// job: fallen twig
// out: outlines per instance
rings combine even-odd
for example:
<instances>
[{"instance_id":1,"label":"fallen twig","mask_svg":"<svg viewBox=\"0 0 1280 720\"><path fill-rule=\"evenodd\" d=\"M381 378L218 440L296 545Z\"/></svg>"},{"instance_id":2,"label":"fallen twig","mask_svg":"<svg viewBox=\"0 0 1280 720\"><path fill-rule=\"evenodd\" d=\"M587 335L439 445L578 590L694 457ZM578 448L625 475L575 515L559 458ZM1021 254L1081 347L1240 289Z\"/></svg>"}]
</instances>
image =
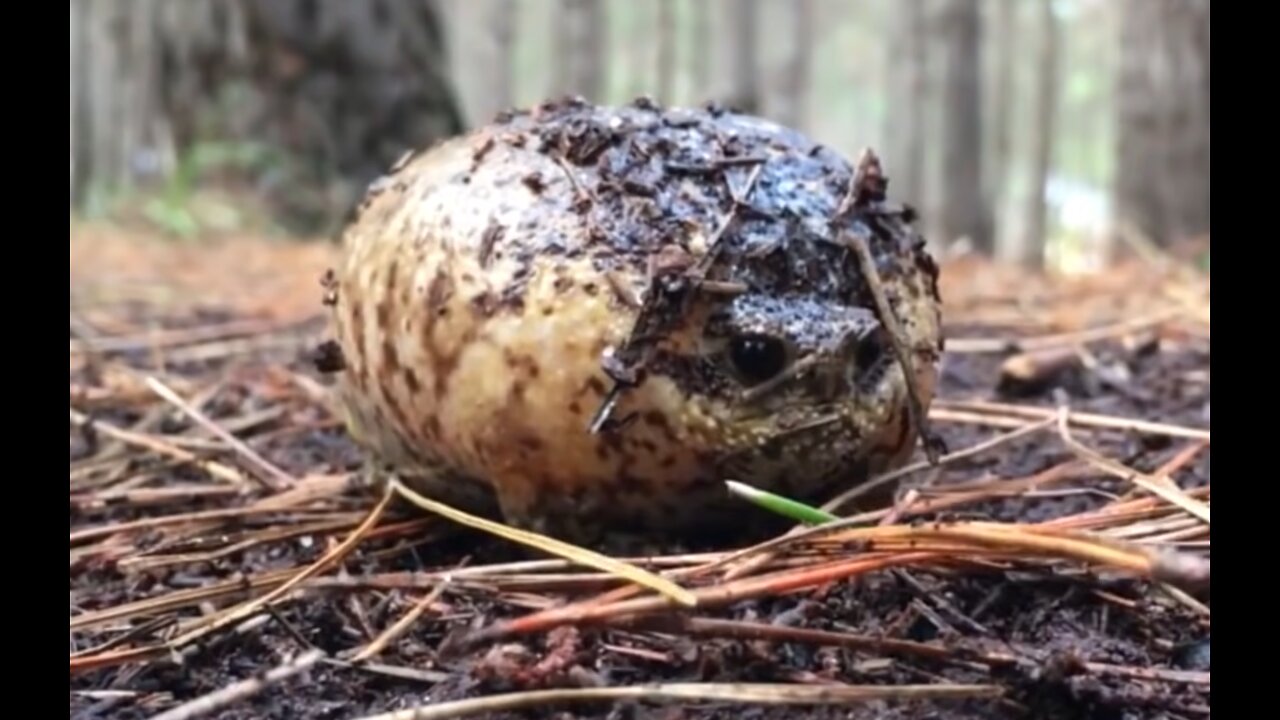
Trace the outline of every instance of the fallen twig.
<instances>
[{"instance_id":1,"label":"fallen twig","mask_svg":"<svg viewBox=\"0 0 1280 720\"><path fill-rule=\"evenodd\" d=\"M359 720L443 720L555 704L625 700L650 701L750 703L772 705L851 705L873 701L999 698L1004 690L996 685L883 685L877 686L720 683L655 683L628 687L559 689L517 692L487 697L430 704L408 709L364 717Z\"/></svg>"},{"instance_id":2,"label":"fallen twig","mask_svg":"<svg viewBox=\"0 0 1280 720\"><path fill-rule=\"evenodd\" d=\"M407 612L396 622L352 657L350 662L361 663L379 654L389 644L405 632L440 596L446 587L445 583L441 582L425 595Z\"/></svg>"},{"instance_id":3,"label":"fallen twig","mask_svg":"<svg viewBox=\"0 0 1280 720\"><path fill-rule=\"evenodd\" d=\"M1183 492L1167 476L1155 477L1138 472L1105 457L1074 439L1068 427L1070 412L1063 408L1058 419L1059 432L1064 443L1083 459L1098 468L1139 485L1150 492L1183 509L1208 524L1210 520L1210 509L1208 505L1194 501Z\"/></svg>"},{"instance_id":4,"label":"fallen twig","mask_svg":"<svg viewBox=\"0 0 1280 720\"><path fill-rule=\"evenodd\" d=\"M952 338L947 340L947 352L953 354L986 354L1012 352L1028 352L1074 346L1122 336L1135 331L1158 326L1183 314L1183 308L1172 308L1154 314L1109 325L1085 330L1026 338L997 339L993 338Z\"/></svg>"},{"instance_id":5,"label":"fallen twig","mask_svg":"<svg viewBox=\"0 0 1280 720\"><path fill-rule=\"evenodd\" d=\"M148 350L152 348L185 345L240 336L263 334L304 327L311 320L282 322L277 320L236 320L229 322L198 327L144 332L134 336L123 337L97 336L92 343L92 350L98 352L122 352ZM69 343L72 355L90 350L83 343L74 340Z\"/></svg>"},{"instance_id":6,"label":"fallen twig","mask_svg":"<svg viewBox=\"0 0 1280 720\"><path fill-rule=\"evenodd\" d=\"M195 465L205 470L213 476L238 485L247 485L247 479L236 470L215 461L201 459L193 454L153 437L132 432L102 421L94 420L72 408L70 412L70 421L79 426L89 426L122 442L153 451L177 460Z\"/></svg>"},{"instance_id":7,"label":"fallen twig","mask_svg":"<svg viewBox=\"0 0 1280 720\"><path fill-rule=\"evenodd\" d=\"M272 685L288 680L306 671L318 662L324 656L321 650L312 650L303 653L267 671L260 676L246 679L232 684L178 706L152 717L151 720L191 720L214 713L234 703L243 701L262 692Z\"/></svg>"},{"instance_id":8,"label":"fallen twig","mask_svg":"<svg viewBox=\"0 0 1280 720\"><path fill-rule=\"evenodd\" d=\"M279 491L295 485L297 480L268 461L242 441L210 419L153 376L149 376L145 379L149 388L187 415L194 421L234 449L262 471L260 479L269 489Z\"/></svg>"},{"instance_id":9,"label":"fallen twig","mask_svg":"<svg viewBox=\"0 0 1280 720\"><path fill-rule=\"evenodd\" d=\"M1072 426L1102 428L1203 440L1210 440L1210 430L1084 412L1072 412L1069 421ZM949 419L957 411L1021 417L1041 420L1048 419L1057 420L1057 409L975 400L940 400L933 405L937 419ZM1011 418L990 417L994 425L997 420L1011 420ZM1015 423L1018 428L1026 423Z\"/></svg>"},{"instance_id":10,"label":"fallen twig","mask_svg":"<svg viewBox=\"0 0 1280 720\"><path fill-rule=\"evenodd\" d=\"M171 641L170 646L176 650L211 633L246 619L267 605L282 597L303 581L327 569L339 561L358 545L371 528L375 526L393 497L389 489L369 513L364 522L343 541L310 566L294 575L291 579L268 593L218 615L208 624L194 629Z\"/></svg>"}]
</instances>

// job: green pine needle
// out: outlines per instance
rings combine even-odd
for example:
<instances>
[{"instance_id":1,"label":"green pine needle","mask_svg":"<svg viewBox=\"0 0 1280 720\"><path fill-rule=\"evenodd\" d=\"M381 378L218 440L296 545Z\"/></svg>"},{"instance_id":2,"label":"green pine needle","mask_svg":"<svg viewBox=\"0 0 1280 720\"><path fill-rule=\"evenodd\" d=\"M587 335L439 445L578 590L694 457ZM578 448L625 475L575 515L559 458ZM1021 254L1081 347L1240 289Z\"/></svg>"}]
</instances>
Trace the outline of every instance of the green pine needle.
<instances>
[{"instance_id":1,"label":"green pine needle","mask_svg":"<svg viewBox=\"0 0 1280 720\"><path fill-rule=\"evenodd\" d=\"M812 506L752 487L736 481L730 480L726 482L731 492L752 502L770 511L808 525L818 525L837 520L838 517Z\"/></svg>"}]
</instances>

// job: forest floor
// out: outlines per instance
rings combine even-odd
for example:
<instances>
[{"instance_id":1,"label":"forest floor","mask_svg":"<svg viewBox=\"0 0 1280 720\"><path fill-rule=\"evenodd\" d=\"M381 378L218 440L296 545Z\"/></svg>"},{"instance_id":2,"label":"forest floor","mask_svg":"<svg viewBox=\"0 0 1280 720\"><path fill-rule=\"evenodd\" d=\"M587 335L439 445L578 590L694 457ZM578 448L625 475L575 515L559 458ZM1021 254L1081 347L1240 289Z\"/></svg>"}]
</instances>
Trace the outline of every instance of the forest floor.
<instances>
[{"instance_id":1,"label":"forest floor","mask_svg":"<svg viewBox=\"0 0 1280 720\"><path fill-rule=\"evenodd\" d=\"M254 240L183 244L74 225L71 239L70 449L70 718L365 718L416 707L460 717L456 700L489 698L480 717L593 718L1193 718L1210 715L1209 494L1209 275L1169 257L1148 257L1088 278L1040 278L972 262L943 263L948 352L932 421L948 452L939 466L916 465L893 508L865 508L843 529L730 559L747 545L634 559L697 593L696 609L676 609L663 597L599 570L582 568L404 504L381 505L379 496L352 481L361 457L325 405L323 381L308 356L323 337L320 276L334 259L332 245ZM601 699L602 688L629 688L629 697Z\"/></svg>"}]
</instances>

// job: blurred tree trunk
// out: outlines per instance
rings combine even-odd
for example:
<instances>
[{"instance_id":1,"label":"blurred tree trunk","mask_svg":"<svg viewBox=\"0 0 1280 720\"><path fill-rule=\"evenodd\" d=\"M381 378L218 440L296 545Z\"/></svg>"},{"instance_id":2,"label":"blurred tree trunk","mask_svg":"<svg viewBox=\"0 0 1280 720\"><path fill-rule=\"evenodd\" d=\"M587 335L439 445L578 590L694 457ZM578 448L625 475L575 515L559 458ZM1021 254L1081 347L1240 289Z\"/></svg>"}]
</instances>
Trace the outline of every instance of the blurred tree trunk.
<instances>
[{"instance_id":1,"label":"blurred tree trunk","mask_svg":"<svg viewBox=\"0 0 1280 720\"><path fill-rule=\"evenodd\" d=\"M760 74L758 67L757 33L759 14L759 0L740 0L725 4L726 21L725 26L727 39L730 44L730 74L731 80L730 95L727 104L747 113L759 113L762 109Z\"/></svg>"},{"instance_id":2,"label":"blurred tree trunk","mask_svg":"<svg viewBox=\"0 0 1280 720\"><path fill-rule=\"evenodd\" d=\"M1053 10L1053 0L1037 0L1038 51L1034 106L1034 116L1029 135L1029 154L1031 162L1027 194L1023 237L1010 259L1032 268L1042 267L1047 239L1046 204L1045 192L1052 161L1056 126L1055 119L1058 94L1059 38L1058 22Z\"/></svg>"},{"instance_id":3,"label":"blurred tree trunk","mask_svg":"<svg viewBox=\"0 0 1280 720\"><path fill-rule=\"evenodd\" d=\"M71 7L72 44L71 63L73 102L71 135L73 207L93 195L111 190L127 191L152 178L160 177L172 167L172 138L170 124L161 102L160 26L157 20L159 6L156 0L106 1L72 0Z\"/></svg>"},{"instance_id":4,"label":"blurred tree trunk","mask_svg":"<svg viewBox=\"0 0 1280 720\"><path fill-rule=\"evenodd\" d=\"M991 10L993 18L991 49L993 64L992 90L989 107L989 161L987 167L987 187L993 215L998 217L997 209L1005 198L1011 154L1015 82L1014 73L1018 55L1018 34L1017 11L1020 4L1019 0L996 0Z\"/></svg>"},{"instance_id":5,"label":"blurred tree trunk","mask_svg":"<svg viewBox=\"0 0 1280 720\"><path fill-rule=\"evenodd\" d=\"M691 0L692 19L690 55L692 62L692 94L695 101L690 104L698 105L710 99L712 95L711 55L714 44L714 37L711 30L710 13L711 0Z\"/></svg>"},{"instance_id":6,"label":"blurred tree trunk","mask_svg":"<svg viewBox=\"0 0 1280 720\"><path fill-rule=\"evenodd\" d=\"M1209 230L1210 201L1209 150L1209 0L1127 0L1121 4L1120 57L1117 82L1117 135L1116 210L1119 221L1162 245Z\"/></svg>"},{"instance_id":7,"label":"blurred tree trunk","mask_svg":"<svg viewBox=\"0 0 1280 720\"><path fill-rule=\"evenodd\" d=\"M488 122L499 112L512 106L515 102L513 72L515 29L518 22L517 6L513 0L450 0L440 3L441 15L448 30L449 43L448 56L460 109L468 126Z\"/></svg>"},{"instance_id":8,"label":"blurred tree trunk","mask_svg":"<svg viewBox=\"0 0 1280 720\"><path fill-rule=\"evenodd\" d=\"M656 99L662 104L673 104L677 101L674 96L675 72L677 59L676 54L676 26L674 0L657 0L657 41L656 50L657 54L656 71L657 76Z\"/></svg>"},{"instance_id":9,"label":"blurred tree trunk","mask_svg":"<svg viewBox=\"0 0 1280 720\"><path fill-rule=\"evenodd\" d=\"M636 3L631 0L614 0L608 11L611 25L615 24L621 28L622 36L613 55L624 79L622 95L625 101L647 94L652 95L652 74L655 68L655 47L653 29L657 24L652 22L648 11L653 7L648 3Z\"/></svg>"},{"instance_id":10,"label":"blurred tree trunk","mask_svg":"<svg viewBox=\"0 0 1280 720\"><path fill-rule=\"evenodd\" d=\"M568 94L579 95L591 101L599 102L603 100L605 69L605 57L603 49L606 39L606 25L601 0L561 0L561 9L557 31L558 47L556 52L557 68L554 94Z\"/></svg>"},{"instance_id":11,"label":"blurred tree trunk","mask_svg":"<svg viewBox=\"0 0 1280 720\"><path fill-rule=\"evenodd\" d=\"M79 20L80 53L72 52L75 99L73 114L73 188L129 189L142 176L172 177L179 157L200 141L259 142L291 153L295 173L279 186L284 209L300 213L308 228L332 224L357 200L364 187L408 149L422 147L463 129L459 111L444 69L444 44L437 7L430 0L349 2L338 0L185 0L179 4L151 0L72 0Z\"/></svg>"},{"instance_id":12,"label":"blurred tree trunk","mask_svg":"<svg viewBox=\"0 0 1280 720\"><path fill-rule=\"evenodd\" d=\"M495 109L506 109L514 104L513 66L515 41L516 7L514 0L492 0L489 10L489 34L494 57L491 84L493 89L491 104Z\"/></svg>"},{"instance_id":13,"label":"blurred tree trunk","mask_svg":"<svg viewBox=\"0 0 1280 720\"><path fill-rule=\"evenodd\" d=\"M70 148L70 206L73 211L76 205L76 188L77 184L76 169L77 96L78 78L82 70L82 63L79 50L81 46L78 36L82 23L80 18L82 5L75 0L71 0L69 21L70 29Z\"/></svg>"},{"instance_id":14,"label":"blurred tree trunk","mask_svg":"<svg viewBox=\"0 0 1280 720\"><path fill-rule=\"evenodd\" d=\"M801 130L807 130L809 101L811 88L811 74L814 40L814 13L813 0L795 0L790 9L792 28L792 44L790 56L779 94L782 104L778 119L783 123Z\"/></svg>"},{"instance_id":15,"label":"blurred tree trunk","mask_svg":"<svg viewBox=\"0 0 1280 720\"><path fill-rule=\"evenodd\" d=\"M989 216L983 182L982 161L981 15L978 0L942 0L936 26L943 59L943 78L940 114L943 119L940 189L939 223L942 243L948 244L962 238L969 238L979 252L990 253L991 245Z\"/></svg>"},{"instance_id":16,"label":"blurred tree trunk","mask_svg":"<svg viewBox=\"0 0 1280 720\"><path fill-rule=\"evenodd\" d=\"M341 0L247 0L249 38L253 49L254 78L267 104L265 134L276 142L301 154L320 177L349 183L344 195L352 198L363 191L362 187L386 170L406 150L419 148L464 129L462 119L445 68L445 49L440 15L433 2L391 2L386 0L352 3Z\"/></svg>"},{"instance_id":17,"label":"blurred tree trunk","mask_svg":"<svg viewBox=\"0 0 1280 720\"><path fill-rule=\"evenodd\" d=\"M1203 74L1204 108L1204 168L1206 185L1205 190L1204 221L1205 230L1209 231L1210 221L1210 203L1208 182L1210 166L1210 112L1210 15L1208 4L1206 0L1204 16L1204 43L1203 52L1204 70ZM1207 270L1208 255L1205 255ZM1206 422L1208 415L1207 404L1206 406Z\"/></svg>"},{"instance_id":18,"label":"blurred tree trunk","mask_svg":"<svg viewBox=\"0 0 1280 720\"><path fill-rule=\"evenodd\" d=\"M928 145L926 119L928 66L927 47L927 27L924 0L898 0L892 9L886 62L888 103L884 133L886 148L882 154L886 173L889 180L889 194L899 200L923 210L925 205L925 152Z\"/></svg>"}]
</instances>

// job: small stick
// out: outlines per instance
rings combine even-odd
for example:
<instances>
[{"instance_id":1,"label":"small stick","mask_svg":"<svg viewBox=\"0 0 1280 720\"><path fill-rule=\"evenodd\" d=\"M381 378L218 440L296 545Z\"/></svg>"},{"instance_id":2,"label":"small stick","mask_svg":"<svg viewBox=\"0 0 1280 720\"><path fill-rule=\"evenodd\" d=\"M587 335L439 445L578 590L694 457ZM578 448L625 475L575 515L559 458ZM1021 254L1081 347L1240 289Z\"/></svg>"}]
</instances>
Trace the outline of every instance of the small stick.
<instances>
[{"instance_id":1,"label":"small stick","mask_svg":"<svg viewBox=\"0 0 1280 720\"><path fill-rule=\"evenodd\" d=\"M653 701L751 703L770 705L848 705L887 700L904 700L996 698L1003 694L1003 689L995 685L812 685L783 683L654 683L648 685L540 690L506 693L487 697L441 702L364 717L359 720L440 720L490 714L550 704L628 700Z\"/></svg>"},{"instance_id":2,"label":"small stick","mask_svg":"<svg viewBox=\"0 0 1280 720\"><path fill-rule=\"evenodd\" d=\"M194 328L162 330L124 337L115 337L100 335L94 339L92 348L85 347L86 343L70 342L70 352L74 354L81 352L113 352L146 350L155 347L169 347L241 336L260 334L302 326L304 322L285 322L274 320L240 320Z\"/></svg>"},{"instance_id":3,"label":"small stick","mask_svg":"<svg viewBox=\"0 0 1280 720\"><path fill-rule=\"evenodd\" d=\"M1069 423L1076 426L1113 429L1209 441L1211 435L1209 430L1114 416L1072 411L1069 418ZM1054 409L1023 405L971 400L939 400L934 405L934 409L948 412L954 410L988 413L999 413L1036 419L1053 419L1056 423L1058 412Z\"/></svg>"},{"instance_id":4,"label":"small stick","mask_svg":"<svg viewBox=\"0 0 1280 720\"><path fill-rule=\"evenodd\" d=\"M241 486L249 484L247 479L235 469L214 461L201 459L195 455L156 438L127 430L99 420L93 420L72 408L69 412L71 422L81 426L91 425L94 429L125 443L146 449L182 462L193 464L205 470L215 477Z\"/></svg>"},{"instance_id":5,"label":"small stick","mask_svg":"<svg viewBox=\"0 0 1280 720\"><path fill-rule=\"evenodd\" d=\"M562 169L578 197L579 201L586 200L595 203L598 201L595 195L587 188L582 185L571 168L563 158L558 156L553 159L558 166Z\"/></svg>"},{"instance_id":6,"label":"small stick","mask_svg":"<svg viewBox=\"0 0 1280 720\"><path fill-rule=\"evenodd\" d=\"M1054 419L1048 419L1027 425L969 447L946 454L935 461L922 461L902 467L884 474L868 482L857 485L821 506L823 510L834 513L843 505L879 486L906 476L918 471L938 466L948 465L974 457L1019 439L1042 431L1054 425Z\"/></svg>"},{"instance_id":7,"label":"small stick","mask_svg":"<svg viewBox=\"0 0 1280 720\"><path fill-rule=\"evenodd\" d=\"M763 168L763 164L753 164L741 197L735 194L726 174L721 170L732 201L732 206L724 215L714 233L708 241L708 247L704 255L685 271L685 276L701 287L723 246L725 235L736 219L743 206L748 202ZM612 386L596 410L588 427L591 434L596 435L612 422L612 414L625 388L625 383L614 376ZM653 309L656 295L651 293L644 299L628 339L620 351L620 355L629 356L639 341L638 335L651 332L644 324L648 314ZM570 175L570 179L576 184L571 171L562 160L558 160ZM641 359L629 370L637 370L645 361Z\"/></svg>"},{"instance_id":8,"label":"small stick","mask_svg":"<svg viewBox=\"0 0 1280 720\"><path fill-rule=\"evenodd\" d=\"M833 515L844 505L875 488L901 478L922 469L950 464L983 453L1017 439L1046 429L1053 424L1053 420L1046 420L1036 424L1028 425L965 449L949 453L934 462L927 460L899 468L851 488L825 503L818 509ZM707 566L706 571L721 565L728 565L748 555L755 555L735 568L728 570L725 579L736 579L756 570L774 559L781 546L797 539L800 534L813 531L803 525L797 525L784 535L731 555Z\"/></svg>"},{"instance_id":9,"label":"small stick","mask_svg":"<svg viewBox=\"0 0 1280 720\"><path fill-rule=\"evenodd\" d=\"M266 506L251 506L249 507L227 508L178 514L151 517L85 528L69 533L69 544L73 545L89 540L122 532L203 521L276 514L288 511L286 507ZM351 514L328 511L310 511L299 509L290 511L299 514L320 514L326 517L342 517Z\"/></svg>"},{"instance_id":10,"label":"small stick","mask_svg":"<svg viewBox=\"0 0 1280 720\"><path fill-rule=\"evenodd\" d=\"M432 590L425 595L407 612L391 626L357 653L351 659L351 663L361 663L381 653L386 646L404 633L427 609L433 605L443 592L446 586L446 582L439 582Z\"/></svg>"},{"instance_id":11,"label":"small stick","mask_svg":"<svg viewBox=\"0 0 1280 720\"><path fill-rule=\"evenodd\" d=\"M864 237L856 233L842 232L841 236L845 244L854 251L877 306L879 319L885 325L891 346L899 362L908 389L909 407L913 422L920 430L923 448L930 463L936 465L940 455L937 438L933 436L929 427L928 416L922 399L923 395L914 371L914 363L907 350L902 329L884 291L883 285Z\"/></svg>"},{"instance_id":12,"label":"small stick","mask_svg":"<svg viewBox=\"0 0 1280 720\"><path fill-rule=\"evenodd\" d=\"M1082 365L1081 354L1073 347L1063 347L1025 352L1008 357L1001 365L999 383L1001 387L1017 387L1036 386L1051 381L1066 371L1078 368Z\"/></svg>"},{"instance_id":13,"label":"small stick","mask_svg":"<svg viewBox=\"0 0 1280 720\"><path fill-rule=\"evenodd\" d=\"M175 622L175 618L162 616L153 618L97 646L71 654L71 659L96 655L128 643L138 638L143 637L158 631Z\"/></svg>"},{"instance_id":14,"label":"small stick","mask_svg":"<svg viewBox=\"0 0 1280 720\"><path fill-rule=\"evenodd\" d=\"M250 678L231 684L152 717L151 720L190 720L212 714L234 703L245 700L264 691L270 686L292 678L306 671L318 662L325 654L319 650L312 650L297 656L257 677Z\"/></svg>"},{"instance_id":15,"label":"small stick","mask_svg":"<svg viewBox=\"0 0 1280 720\"><path fill-rule=\"evenodd\" d=\"M176 502L182 502L200 498L221 497L233 497L239 495L241 491L236 488L224 486L208 486L193 484L182 484L170 487L152 488L111 489L96 492L72 493L69 499L70 504L82 509L101 508L111 504L127 506L144 506Z\"/></svg>"},{"instance_id":16,"label":"small stick","mask_svg":"<svg viewBox=\"0 0 1280 720\"><path fill-rule=\"evenodd\" d=\"M1192 499L1184 493L1168 476L1154 477L1129 468L1100 454L1076 440L1072 435L1067 424L1068 412L1065 407L1061 409L1058 423L1060 436L1065 444L1082 459L1098 468L1116 476L1134 483L1202 520L1206 525L1210 523L1210 506Z\"/></svg>"},{"instance_id":17,"label":"small stick","mask_svg":"<svg viewBox=\"0 0 1280 720\"><path fill-rule=\"evenodd\" d=\"M183 400L173 391L153 376L148 376L145 381L151 389L207 430L244 456L264 473L259 478L268 489L278 491L294 486L297 480L268 461L242 441L210 419L197 409Z\"/></svg>"},{"instance_id":18,"label":"small stick","mask_svg":"<svg viewBox=\"0 0 1280 720\"><path fill-rule=\"evenodd\" d=\"M1174 308L1150 315L1114 324L1085 330L1020 339L972 338L955 338L947 340L947 353L952 354L995 354L1007 352L1027 352L1074 346L1122 336L1134 331L1157 326L1182 314L1182 309Z\"/></svg>"},{"instance_id":19,"label":"small stick","mask_svg":"<svg viewBox=\"0 0 1280 720\"><path fill-rule=\"evenodd\" d=\"M338 562L354 549L380 519L393 497L393 492L389 487L379 502L368 514L364 522L359 526L343 541L314 563L265 595L242 604L216 617L214 621L205 626L196 628L171 641L170 648L180 648L213 632L246 619L265 606L284 596L294 587Z\"/></svg>"}]
</instances>

